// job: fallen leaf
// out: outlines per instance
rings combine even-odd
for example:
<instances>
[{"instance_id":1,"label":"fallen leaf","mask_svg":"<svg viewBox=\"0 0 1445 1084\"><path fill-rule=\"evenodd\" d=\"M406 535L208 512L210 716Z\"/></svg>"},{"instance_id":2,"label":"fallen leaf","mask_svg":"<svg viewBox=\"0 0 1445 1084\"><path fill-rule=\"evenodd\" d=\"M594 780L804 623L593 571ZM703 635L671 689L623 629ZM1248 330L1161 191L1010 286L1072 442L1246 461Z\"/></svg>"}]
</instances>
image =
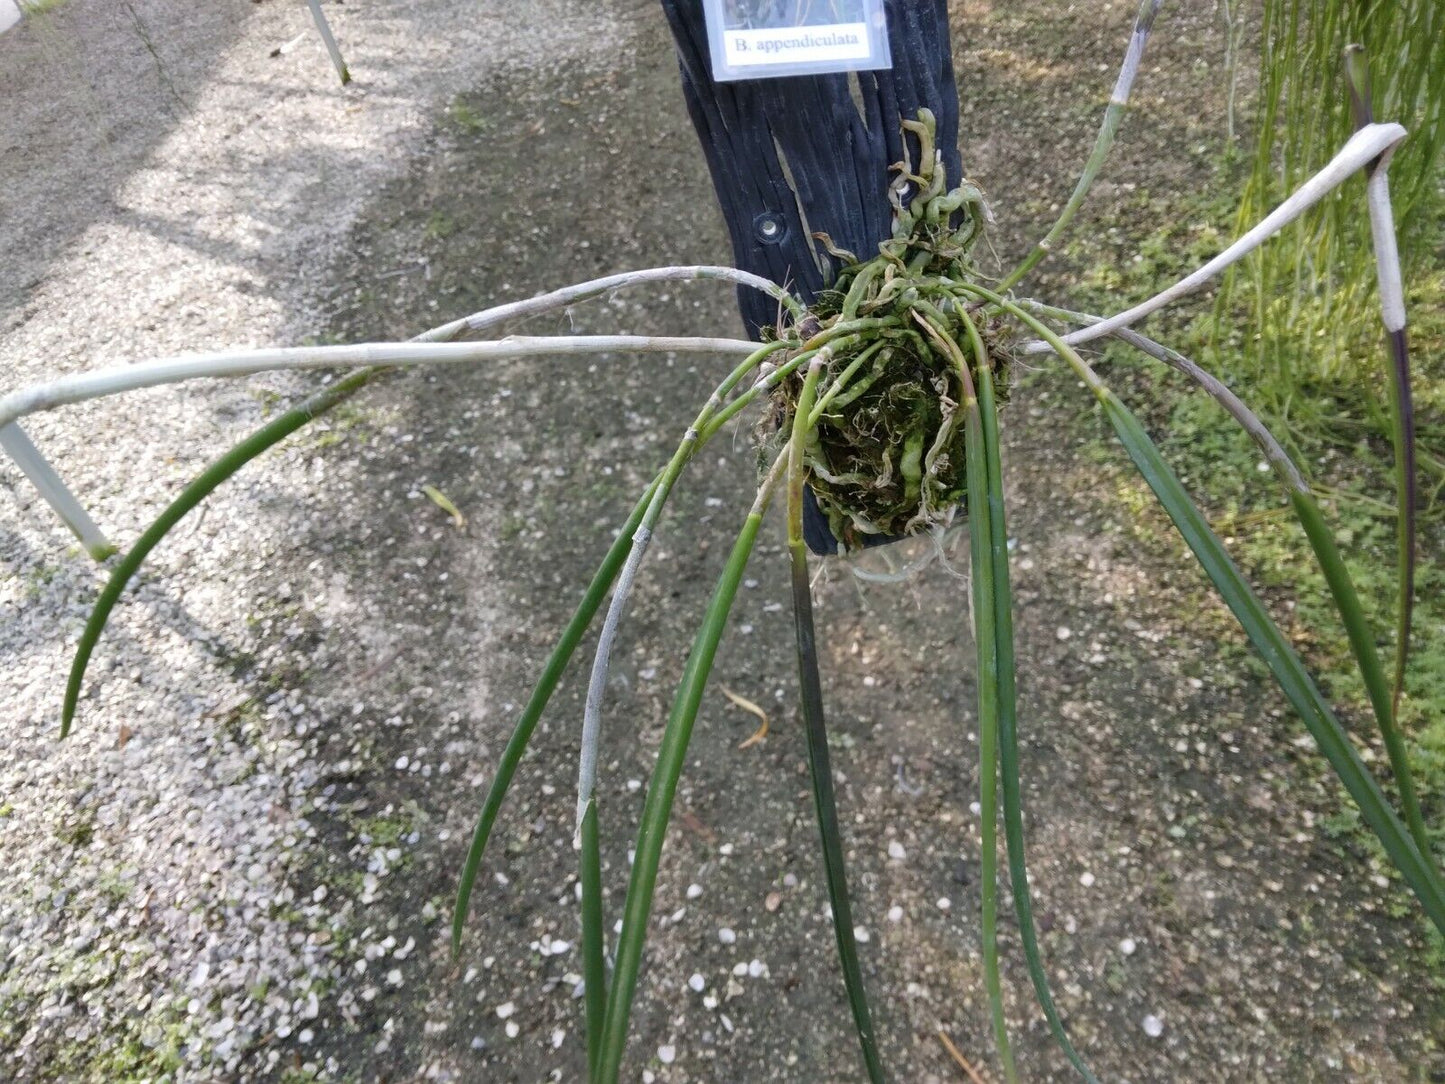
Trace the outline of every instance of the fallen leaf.
<instances>
[{"instance_id":1,"label":"fallen leaf","mask_svg":"<svg viewBox=\"0 0 1445 1084\"><path fill-rule=\"evenodd\" d=\"M722 692L733 704L757 716L761 722L757 730L748 738L739 744L738 749L747 748L761 742L767 734L769 729L769 723L767 714L759 705L733 692L725 686L720 686Z\"/></svg>"},{"instance_id":2,"label":"fallen leaf","mask_svg":"<svg viewBox=\"0 0 1445 1084\"><path fill-rule=\"evenodd\" d=\"M465 527L467 521L465 517L450 499L435 487L429 484L421 486L423 492L431 501L445 512L452 516L457 527Z\"/></svg>"}]
</instances>

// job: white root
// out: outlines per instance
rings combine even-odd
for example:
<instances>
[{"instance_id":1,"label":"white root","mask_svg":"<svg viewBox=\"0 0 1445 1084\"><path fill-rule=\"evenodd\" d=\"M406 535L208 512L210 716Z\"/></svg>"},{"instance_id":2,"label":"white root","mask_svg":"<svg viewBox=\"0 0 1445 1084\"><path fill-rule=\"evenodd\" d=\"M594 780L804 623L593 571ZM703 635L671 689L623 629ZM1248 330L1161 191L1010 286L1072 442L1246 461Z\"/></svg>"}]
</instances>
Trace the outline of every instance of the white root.
<instances>
[{"instance_id":1,"label":"white root","mask_svg":"<svg viewBox=\"0 0 1445 1084\"><path fill-rule=\"evenodd\" d=\"M1199 288L1253 251L1378 157L1387 157L1408 134L1400 124L1369 124L1360 129L1328 164L1302 185L1274 211L1223 252L1194 272L1148 300L1126 311L1063 337L1065 344L1076 345L1109 335L1140 320ZM1049 352L1052 348L1041 339L1024 343L1021 350L1028 354ZM1376 195L1371 202L1371 217L1376 216L1379 199ZM1377 175L1384 176L1386 164L1382 162Z\"/></svg>"}]
</instances>

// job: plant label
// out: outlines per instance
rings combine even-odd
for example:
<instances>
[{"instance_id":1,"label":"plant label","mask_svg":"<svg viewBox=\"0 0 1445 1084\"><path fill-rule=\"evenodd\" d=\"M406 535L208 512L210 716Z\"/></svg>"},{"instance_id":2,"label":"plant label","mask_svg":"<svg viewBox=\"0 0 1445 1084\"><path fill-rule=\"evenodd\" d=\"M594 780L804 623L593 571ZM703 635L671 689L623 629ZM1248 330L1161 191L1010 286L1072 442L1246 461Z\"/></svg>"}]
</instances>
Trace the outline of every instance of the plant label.
<instances>
[{"instance_id":1,"label":"plant label","mask_svg":"<svg viewBox=\"0 0 1445 1084\"><path fill-rule=\"evenodd\" d=\"M891 61L883 0L705 0L705 11L715 80L727 81L890 68Z\"/></svg>"}]
</instances>

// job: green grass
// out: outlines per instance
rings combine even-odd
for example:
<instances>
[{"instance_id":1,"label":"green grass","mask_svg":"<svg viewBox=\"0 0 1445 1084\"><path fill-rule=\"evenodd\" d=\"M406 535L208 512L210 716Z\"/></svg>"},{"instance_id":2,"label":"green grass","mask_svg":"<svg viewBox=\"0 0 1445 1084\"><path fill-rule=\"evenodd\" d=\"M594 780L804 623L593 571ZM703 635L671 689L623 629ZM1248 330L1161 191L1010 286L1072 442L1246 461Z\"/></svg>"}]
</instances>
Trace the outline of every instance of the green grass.
<instances>
[{"instance_id":1,"label":"green grass","mask_svg":"<svg viewBox=\"0 0 1445 1084\"><path fill-rule=\"evenodd\" d=\"M1362 44L1373 73L1375 117L1404 124L1412 135L1391 161L1391 188L1408 282L1439 268L1438 239L1431 240L1445 206L1439 171L1445 159L1445 73L1435 45L1445 34L1445 7L1436 0L1393 0L1389 3L1356 3L1352 0L1263 0L1259 84L1247 173L1231 189L1242 194L1237 224L1252 223L1319 167L1347 140L1353 128L1343 75L1342 51L1348 43ZM1344 386L1380 407L1379 385L1355 363L1378 322L1373 262L1361 194L1362 182L1356 181L1307 222L1287 230L1279 242L1254 256L1231 279L1217 312L1221 328L1227 329L1242 312L1250 314L1258 336L1245 359L1268 401L1281 406L1302 386Z\"/></svg>"},{"instance_id":2,"label":"green grass","mask_svg":"<svg viewBox=\"0 0 1445 1084\"><path fill-rule=\"evenodd\" d=\"M41 15L52 11L63 5L67 0L17 0L22 15L29 16Z\"/></svg>"}]
</instances>

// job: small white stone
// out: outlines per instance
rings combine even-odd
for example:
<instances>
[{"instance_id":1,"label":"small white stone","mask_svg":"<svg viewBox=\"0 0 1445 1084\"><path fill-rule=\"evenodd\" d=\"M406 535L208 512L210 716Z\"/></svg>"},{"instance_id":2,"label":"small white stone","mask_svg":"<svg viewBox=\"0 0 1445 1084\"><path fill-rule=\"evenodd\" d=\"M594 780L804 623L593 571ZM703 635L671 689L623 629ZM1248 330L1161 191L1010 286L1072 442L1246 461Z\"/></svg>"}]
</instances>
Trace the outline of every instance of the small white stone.
<instances>
[{"instance_id":1,"label":"small white stone","mask_svg":"<svg viewBox=\"0 0 1445 1084\"><path fill-rule=\"evenodd\" d=\"M889 909L887 916L889 922L896 923L900 922L904 916L904 910L900 905L895 905Z\"/></svg>"},{"instance_id":2,"label":"small white stone","mask_svg":"<svg viewBox=\"0 0 1445 1084\"><path fill-rule=\"evenodd\" d=\"M1086 871L1079 877L1079 882L1083 887L1088 888L1092 887L1095 883L1095 876L1090 872Z\"/></svg>"},{"instance_id":3,"label":"small white stone","mask_svg":"<svg viewBox=\"0 0 1445 1084\"><path fill-rule=\"evenodd\" d=\"M555 1028L551 1035L551 1042L553 1049L559 1049L565 1041L566 1033L564 1029L560 1028Z\"/></svg>"},{"instance_id":4,"label":"small white stone","mask_svg":"<svg viewBox=\"0 0 1445 1084\"><path fill-rule=\"evenodd\" d=\"M402 985L403 979L402 972L397 968L393 968L387 973L386 980L390 985L397 986Z\"/></svg>"},{"instance_id":5,"label":"small white stone","mask_svg":"<svg viewBox=\"0 0 1445 1084\"><path fill-rule=\"evenodd\" d=\"M1136 950L1137 946L1135 940L1127 937L1120 941L1118 947L1120 952L1126 956L1132 955Z\"/></svg>"},{"instance_id":6,"label":"small white stone","mask_svg":"<svg viewBox=\"0 0 1445 1084\"><path fill-rule=\"evenodd\" d=\"M727 945L735 944L737 936L733 929L729 927L723 927L718 930L718 938L721 943Z\"/></svg>"},{"instance_id":7,"label":"small white stone","mask_svg":"<svg viewBox=\"0 0 1445 1084\"><path fill-rule=\"evenodd\" d=\"M676 1048L672 1045L669 1044L660 1046L657 1051L657 1055L660 1061L666 1065L671 1064L675 1061L676 1055Z\"/></svg>"},{"instance_id":8,"label":"small white stone","mask_svg":"<svg viewBox=\"0 0 1445 1084\"><path fill-rule=\"evenodd\" d=\"M1161 1019L1157 1015L1150 1014L1145 1016L1141 1022L1141 1025L1146 1035L1152 1038L1157 1038L1161 1036L1164 1029L1164 1025Z\"/></svg>"},{"instance_id":9,"label":"small white stone","mask_svg":"<svg viewBox=\"0 0 1445 1084\"><path fill-rule=\"evenodd\" d=\"M1063 641L1068 640L1072 635L1072 631L1067 627L1061 626L1056 629L1056 636L1058 640Z\"/></svg>"},{"instance_id":10,"label":"small white stone","mask_svg":"<svg viewBox=\"0 0 1445 1084\"><path fill-rule=\"evenodd\" d=\"M854 934L855 940L860 943L868 943L871 939L871 935L865 926L854 926Z\"/></svg>"},{"instance_id":11,"label":"small white stone","mask_svg":"<svg viewBox=\"0 0 1445 1084\"><path fill-rule=\"evenodd\" d=\"M321 884L313 892L312 897L314 902L319 903L326 899L328 892L327 886Z\"/></svg>"},{"instance_id":12,"label":"small white stone","mask_svg":"<svg viewBox=\"0 0 1445 1084\"><path fill-rule=\"evenodd\" d=\"M734 844L730 843L724 843L719 848L719 854L723 856L731 856L734 852Z\"/></svg>"},{"instance_id":13,"label":"small white stone","mask_svg":"<svg viewBox=\"0 0 1445 1084\"><path fill-rule=\"evenodd\" d=\"M498 1006L496 1010L496 1016L500 1019L505 1020L513 1016L516 1010L514 1002L509 1001Z\"/></svg>"},{"instance_id":14,"label":"small white stone","mask_svg":"<svg viewBox=\"0 0 1445 1084\"><path fill-rule=\"evenodd\" d=\"M889 858L900 861L906 859L906 851L902 844L895 839L888 844L888 854Z\"/></svg>"},{"instance_id":15,"label":"small white stone","mask_svg":"<svg viewBox=\"0 0 1445 1084\"><path fill-rule=\"evenodd\" d=\"M688 980L689 987L695 992L700 993L705 989L706 983L705 977L699 973L694 973Z\"/></svg>"},{"instance_id":16,"label":"small white stone","mask_svg":"<svg viewBox=\"0 0 1445 1084\"><path fill-rule=\"evenodd\" d=\"M505 1033L508 1038L516 1038L520 1030L518 1023L513 1020L507 1021L504 1029Z\"/></svg>"},{"instance_id":17,"label":"small white stone","mask_svg":"<svg viewBox=\"0 0 1445 1084\"><path fill-rule=\"evenodd\" d=\"M936 905L939 910L946 911L950 910L952 905L951 900L946 897L941 897L936 901Z\"/></svg>"},{"instance_id":18,"label":"small white stone","mask_svg":"<svg viewBox=\"0 0 1445 1084\"><path fill-rule=\"evenodd\" d=\"M703 893L703 889L701 885L696 883L692 883L687 887L685 895L688 900L693 900L699 898Z\"/></svg>"},{"instance_id":19,"label":"small white stone","mask_svg":"<svg viewBox=\"0 0 1445 1084\"><path fill-rule=\"evenodd\" d=\"M748 965L747 970L749 977L756 978L760 977L767 973L767 966L761 961L757 959L752 959Z\"/></svg>"}]
</instances>

